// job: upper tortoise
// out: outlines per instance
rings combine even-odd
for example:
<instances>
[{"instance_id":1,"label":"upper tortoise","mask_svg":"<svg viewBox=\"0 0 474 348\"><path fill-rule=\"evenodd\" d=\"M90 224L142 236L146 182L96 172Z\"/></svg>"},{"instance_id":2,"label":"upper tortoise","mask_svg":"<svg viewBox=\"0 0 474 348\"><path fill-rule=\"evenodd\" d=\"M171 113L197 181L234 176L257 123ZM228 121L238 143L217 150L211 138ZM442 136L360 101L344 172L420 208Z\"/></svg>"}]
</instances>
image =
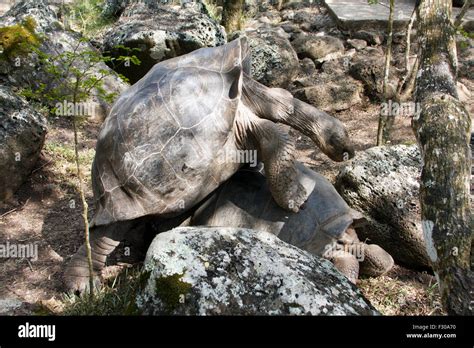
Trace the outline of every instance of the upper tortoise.
<instances>
[{"instance_id":1,"label":"upper tortoise","mask_svg":"<svg viewBox=\"0 0 474 348\"><path fill-rule=\"evenodd\" d=\"M278 123L286 124L311 138L318 147L333 160L340 161L353 157L353 149L343 124L329 115L295 98L287 90L266 87L250 78L250 53L246 38L239 38L223 46L199 49L189 54L164 61L156 65L140 80L121 95L113 106L99 133L92 170L92 182L96 209L91 224L91 245L95 271L99 271L104 265L107 257L130 230L138 223L137 219L147 216L167 220L188 211L234 174L244 164L227 160L240 151L256 151L259 161L263 162L270 191L276 203L284 209L297 212L309 195L296 179L295 149L287 134ZM66 285L69 289L84 290L88 283L88 274L85 247L81 247L67 268L65 274Z\"/></svg>"}]
</instances>

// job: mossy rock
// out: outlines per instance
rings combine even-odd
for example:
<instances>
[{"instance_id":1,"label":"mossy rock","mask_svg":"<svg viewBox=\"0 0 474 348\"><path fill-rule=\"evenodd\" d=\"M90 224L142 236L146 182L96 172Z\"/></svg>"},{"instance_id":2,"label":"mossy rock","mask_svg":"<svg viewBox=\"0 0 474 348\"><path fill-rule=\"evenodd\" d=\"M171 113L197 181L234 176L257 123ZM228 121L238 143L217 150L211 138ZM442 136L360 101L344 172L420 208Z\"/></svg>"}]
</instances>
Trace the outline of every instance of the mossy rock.
<instances>
[{"instance_id":1,"label":"mossy rock","mask_svg":"<svg viewBox=\"0 0 474 348\"><path fill-rule=\"evenodd\" d=\"M173 274L173 275L157 278L155 284L156 294L164 304L167 310L167 311L171 312L183 301L184 297L191 289L192 285L181 280L184 274Z\"/></svg>"},{"instance_id":2,"label":"mossy rock","mask_svg":"<svg viewBox=\"0 0 474 348\"><path fill-rule=\"evenodd\" d=\"M34 32L37 25L35 21L32 17L27 17L21 24L17 24L0 28L0 45L3 49L1 56L4 59L11 60L16 57L24 56L31 52L33 48L38 47L41 43L41 38Z\"/></svg>"}]
</instances>

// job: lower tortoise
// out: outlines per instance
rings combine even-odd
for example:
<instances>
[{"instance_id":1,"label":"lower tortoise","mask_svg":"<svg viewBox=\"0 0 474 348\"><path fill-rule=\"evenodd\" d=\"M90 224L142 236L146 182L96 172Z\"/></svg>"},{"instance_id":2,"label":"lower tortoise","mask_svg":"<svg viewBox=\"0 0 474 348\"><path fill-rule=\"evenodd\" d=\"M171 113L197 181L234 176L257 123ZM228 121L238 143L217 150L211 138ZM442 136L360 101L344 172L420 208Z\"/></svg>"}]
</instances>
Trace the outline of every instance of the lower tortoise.
<instances>
[{"instance_id":1,"label":"lower tortoise","mask_svg":"<svg viewBox=\"0 0 474 348\"><path fill-rule=\"evenodd\" d=\"M360 275L374 277L384 274L392 268L394 261L390 254L375 244L368 244L358 239L356 230L365 226L365 220L360 213L350 208L328 180L323 176L307 168L302 163L296 163L297 173L296 178L309 194L303 209L296 213L286 211L277 205L270 192L267 179L259 172L254 170L241 170L204 200L193 214L189 222L191 226L229 227L238 227L273 233L287 243L294 245L315 255L324 257L333 262L336 268L355 284Z\"/></svg>"}]
</instances>

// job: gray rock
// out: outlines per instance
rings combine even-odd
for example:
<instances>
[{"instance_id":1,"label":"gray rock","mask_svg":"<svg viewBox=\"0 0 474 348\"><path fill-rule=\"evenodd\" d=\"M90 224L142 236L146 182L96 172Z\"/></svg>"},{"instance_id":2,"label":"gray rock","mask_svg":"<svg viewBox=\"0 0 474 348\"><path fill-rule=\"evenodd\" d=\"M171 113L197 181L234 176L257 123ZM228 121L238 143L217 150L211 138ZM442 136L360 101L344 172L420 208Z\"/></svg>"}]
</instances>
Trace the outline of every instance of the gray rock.
<instances>
[{"instance_id":1,"label":"gray rock","mask_svg":"<svg viewBox=\"0 0 474 348\"><path fill-rule=\"evenodd\" d=\"M472 47L465 48L459 50L458 63L458 76L460 77L464 77L471 80L474 80L474 46Z\"/></svg>"},{"instance_id":2,"label":"gray rock","mask_svg":"<svg viewBox=\"0 0 474 348\"><path fill-rule=\"evenodd\" d=\"M419 184L418 179L421 168L421 160L419 151L417 146L395 145L397 146L375 147L363 152L358 152L355 158L346 164L337 177L335 187L349 206L363 213L369 221L365 226L357 230L358 235L361 240L367 239L371 243L378 244L391 254L397 263L413 269L430 269L429 260L425 248L421 222L419 199Z\"/></svg>"},{"instance_id":3,"label":"gray rock","mask_svg":"<svg viewBox=\"0 0 474 348\"><path fill-rule=\"evenodd\" d=\"M297 3L293 4L299 4L300 8L293 10L290 9L282 11L283 13L283 18L292 22L296 24L303 30L307 32L315 32L321 30L328 32L333 31L337 27L335 22L331 16L329 15L324 7L312 6L307 6L310 4Z\"/></svg>"},{"instance_id":4,"label":"gray rock","mask_svg":"<svg viewBox=\"0 0 474 348\"><path fill-rule=\"evenodd\" d=\"M376 311L357 289L326 260L313 256L293 246L286 244L270 233L238 228L197 228L178 228L161 234L156 237L149 248L145 262L145 273L148 277L145 287L137 297L137 304L144 314L207 315L376 315Z\"/></svg>"},{"instance_id":5,"label":"gray rock","mask_svg":"<svg viewBox=\"0 0 474 348\"><path fill-rule=\"evenodd\" d=\"M97 50L87 42L80 42L82 36L78 33L64 29L63 23L59 21L56 13L46 0L24 0L17 3L6 13L0 19L0 26L9 26L21 23L28 17L33 18L37 25L35 31L44 38L39 49L51 57L75 50L77 53ZM11 86L20 87L30 86L34 89L38 88L40 83L44 83L51 88L58 87L51 84L52 79L44 70L34 53L20 60L20 66L15 66L14 62L10 62L4 59L0 59L0 80ZM100 61L88 72L99 77L101 69L111 73L103 79L103 86L106 92L120 94L128 87L109 67ZM94 104L97 118L105 118L111 105L100 96L98 89L92 89L91 98L87 101ZM73 63L75 68L84 69L84 62L77 60ZM58 64L58 72L65 72L66 64Z\"/></svg>"},{"instance_id":6,"label":"gray rock","mask_svg":"<svg viewBox=\"0 0 474 348\"><path fill-rule=\"evenodd\" d=\"M302 78L296 79L291 86L291 91L297 98L309 103L319 109L330 112L345 110L353 106L361 103L364 89L362 83L346 75L351 57L343 57L327 61L322 66L322 72L315 73Z\"/></svg>"},{"instance_id":7,"label":"gray rock","mask_svg":"<svg viewBox=\"0 0 474 348\"><path fill-rule=\"evenodd\" d=\"M297 54L300 59L305 58L310 58L316 60L321 59L325 57L330 54L337 53L344 53L344 46L341 40L335 37L329 36L325 36L307 35L305 36L301 36L293 41L292 44Z\"/></svg>"},{"instance_id":8,"label":"gray rock","mask_svg":"<svg viewBox=\"0 0 474 348\"><path fill-rule=\"evenodd\" d=\"M271 87L279 87L286 88L289 83L295 78L299 71L299 63L298 58L289 41L285 36L284 32L272 30L252 30L244 33L248 37L251 50L251 73L253 78L261 83Z\"/></svg>"},{"instance_id":9,"label":"gray rock","mask_svg":"<svg viewBox=\"0 0 474 348\"><path fill-rule=\"evenodd\" d=\"M15 310L18 310L23 304L23 302L18 299L14 298L4 298L0 299L0 315L4 316L7 315L14 315Z\"/></svg>"},{"instance_id":10,"label":"gray rock","mask_svg":"<svg viewBox=\"0 0 474 348\"><path fill-rule=\"evenodd\" d=\"M301 29L306 31L317 32L323 30L329 34L339 34L341 33L336 24L333 18L329 14L326 13L322 14L316 14L311 22L307 23L300 24Z\"/></svg>"},{"instance_id":11,"label":"gray rock","mask_svg":"<svg viewBox=\"0 0 474 348\"><path fill-rule=\"evenodd\" d=\"M383 95L383 88L384 66L385 58L383 52L379 49L368 47L367 48L355 54L352 59L349 70L350 75L363 83L367 95L373 99L381 100ZM387 98L391 100L395 95L398 82L398 77L394 71L394 69L390 69L389 82L387 91L388 93Z\"/></svg>"},{"instance_id":12,"label":"gray rock","mask_svg":"<svg viewBox=\"0 0 474 348\"><path fill-rule=\"evenodd\" d=\"M285 22L280 24L280 27L286 32L292 35L298 34L301 33L301 29L295 24L290 21L291 22Z\"/></svg>"},{"instance_id":13,"label":"gray rock","mask_svg":"<svg viewBox=\"0 0 474 348\"><path fill-rule=\"evenodd\" d=\"M146 74L153 65L164 60L182 55L203 47L212 47L226 44L226 34L223 28L211 18L191 7L181 8L166 6L152 2L132 2L126 6L117 22L104 34L103 45L103 50L114 56L123 55L123 50L115 48L119 45L131 48L138 48L139 50L134 52L141 61L141 65L128 67L122 65L115 67L116 70L129 78L131 82L135 82Z\"/></svg>"},{"instance_id":14,"label":"gray rock","mask_svg":"<svg viewBox=\"0 0 474 348\"><path fill-rule=\"evenodd\" d=\"M309 58L305 58L300 61L301 70L307 75L311 75L316 71L316 67L314 61Z\"/></svg>"},{"instance_id":15,"label":"gray rock","mask_svg":"<svg viewBox=\"0 0 474 348\"><path fill-rule=\"evenodd\" d=\"M26 101L14 94L10 87L0 86L0 176L2 179L0 183L0 202L9 199L19 187L28 177L37 162L46 134L46 121L43 116L30 107Z\"/></svg>"},{"instance_id":16,"label":"gray rock","mask_svg":"<svg viewBox=\"0 0 474 348\"><path fill-rule=\"evenodd\" d=\"M128 4L129 4L130 0L105 0L102 10L101 14L103 18L116 18L120 16L120 15Z\"/></svg>"},{"instance_id":17,"label":"gray rock","mask_svg":"<svg viewBox=\"0 0 474 348\"><path fill-rule=\"evenodd\" d=\"M336 75L344 75L348 74L350 65L351 57L353 55L346 55L332 59L326 61L322 64L321 69L324 73L332 75L336 78L342 78ZM348 77L343 77L344 79ZM352 51L347 51L350 52Z\"/></svg>"},{"instance_id":18,"label":"gray rock","mask_svg":"<svg viewBox=\"0 0 474 348\"><path fill-rule=\"evenodd\" d=\"M356 32L351 36L355 39L365 40L368 44L373 45L380 45L383 41L383 37L379 34L375 32L371 31L361 30Z\"/></svg>"},{"instance_id":19,"label":"gray rock","mask_svg":"<svg viewBox=\"0 0 474 348\"><path fill-rule=\"evenodd\" d=\"M123 12L129 6L134 3L138 2L158 4L170 6L173 6L177 8L182 7L194 7L200 11L205 11L205 5L200 1L195 2L188 0L144 0L140 1L132 0L105 0L103 5L101 14L103 18L107 19L112 18L118 18Z\"/></svg>"},{"instance_id":20,"label":"gray rock","mask_svg":"<svg viewBox=\"0 0 474 348\"><path fill-rule=\"evenodd\" d=\"M302 88L295 91L295 97L309 103L317 108L327 112L339 111L348 109L353 106L361 103L361 94L363 93L363 89L360 83L349 77L339 76L339 78L334 79L311 86Z\"/></svg>"},{"instance_id":21,"label":"gray rock","mask_svg":"<svg viewBox=\"0 0 474 348\"><path fill-rule=\"evenodd\" d=\"M259 1L255 0L244 0L244 12L250 17L252 17L256 15L259 11Z\"/></svg>"},{"instance_id":22,"label":"gray rock","mask_svg":"<svg viewBox=\"0 0 474 348\"><path fill-rule=\"evenodd\" d=\"M359 39L348 39L347 42L349 45L357 50L361 50L367 47L367 43L365 40Z\"/></svg>"}]
</instances>

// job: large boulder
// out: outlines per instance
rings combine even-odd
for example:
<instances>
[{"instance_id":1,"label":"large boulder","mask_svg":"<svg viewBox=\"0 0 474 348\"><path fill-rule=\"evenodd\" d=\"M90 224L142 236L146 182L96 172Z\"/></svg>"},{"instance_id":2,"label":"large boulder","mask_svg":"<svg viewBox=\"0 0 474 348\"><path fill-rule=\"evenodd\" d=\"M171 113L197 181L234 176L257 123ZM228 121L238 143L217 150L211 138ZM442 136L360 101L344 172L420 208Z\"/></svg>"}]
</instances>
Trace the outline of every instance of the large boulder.
<instances>
[{"instance_id":1,"label":"large boulder","mask_svg":"<svg viewBox=\"0 0 474 348\"><path fill-rule=\"evenodd\" d=\"M429 259L425 249L424 239L422 231L419 198L419 184L418 180L421 169L421 160L418 145L395 145L397 146L375 147L357 154L340 172L336 179L335 187L348 204L365 215L368 221L366 225L357 230L359 238L381 246L392 255L397 263L410 268L423 270L430 268Z\"/></svg>"},{"instance_id":2,"label":"large boulder","mask_svg":"<svg viewBox=\"0 0 474 348\"><path fill-rule=\"evenodd\" d=\"M0 86L0 176L2 179L0 182L0 202L9 199L19 187L28 177L36 163L43 145L46 133L46 121L43 116L30 107L26 101L14 94L10 87Z\"/></svg>"},{"instance_id":3,"label":"large boulder","mask_svg":"<svg viewBox=\"0 0 474 348\"><path fill-rule=\"evenodd\" d=\"M290 43L285 32L281 29L277 30L267 29L246 31L245 34L248 38L251 50L251 73L253 78L263 84L272 87L276 87L287 88L288 84L295 78L299 71L299 63L297 55Z\"/></svg>"},{"instance_id":4,"label":"large boulder","mask_svg":"<svg viewBox=\"0 0 474 348\"><path fill-rule=\"evenodd\" d=\"M39 48L42 52L52 57L74 51L78 54L84 52L97 51L94 47L82 38L81 34L65 29L53 7L49 6L49 2L45 0L23 0L16 3L10 10L0 17L0 27L9 27L22 24L29 20L33 22L35 34L42 38ZM39 88L40 84L44 84L49 88L57 87L50 76L46 71L35 53L30 53L24 56L6 57L0 54L0 82L17 87L31 87L33 90ZM120 79L117 74L107 67L104 62L99 62L89 69L84 60L76 59L73 63L73 67L82 70L87 70L89 75L102 76L104 72L108 72L103 80L104 92L118 95L127 88L127 84ZM104 118L107 114L111 105L109 100L103 97L98 89L93 89L88 102L92 104L97 118ZM59 60L56 66L58 74L66 74L67 64Z\"/></svg>"},{"instance_id":5,"label":"large boulder","mask_svg":"<svg viewBox=\"0 0 474 348\"><path fill-rule=\"evenodd\" d=\"M377 313L355 286L339 273L329 261L314 256L282 241L271 233L239 228L180 227L158 235L151 244L145 262L145 272L148 277L145 287L137 297L137 304L144 314L207 315L372 315Z\"/></svg>"},{"instance_id":6,"label":"large boulder","mask_svg":"<svg viewBox=\"0 0 474 348\"><path fill-rule=\"evenodd\" d=\"M119 46L123 46L133 49L138 49L134 53L142 61L139 66L127 66L123 64L114 67L114 69L129 78L131 82L135 82L145 75L153 65L164 60L185 54L200 48L218 46L226 43L226 34L223 28L215 21L205 14L193 7L179 8L149 1L145 2L132 1L126 5L115 24L104 34L103 43L103 50L116 57L128 53Z\"/></svg>"}]
</instances>

